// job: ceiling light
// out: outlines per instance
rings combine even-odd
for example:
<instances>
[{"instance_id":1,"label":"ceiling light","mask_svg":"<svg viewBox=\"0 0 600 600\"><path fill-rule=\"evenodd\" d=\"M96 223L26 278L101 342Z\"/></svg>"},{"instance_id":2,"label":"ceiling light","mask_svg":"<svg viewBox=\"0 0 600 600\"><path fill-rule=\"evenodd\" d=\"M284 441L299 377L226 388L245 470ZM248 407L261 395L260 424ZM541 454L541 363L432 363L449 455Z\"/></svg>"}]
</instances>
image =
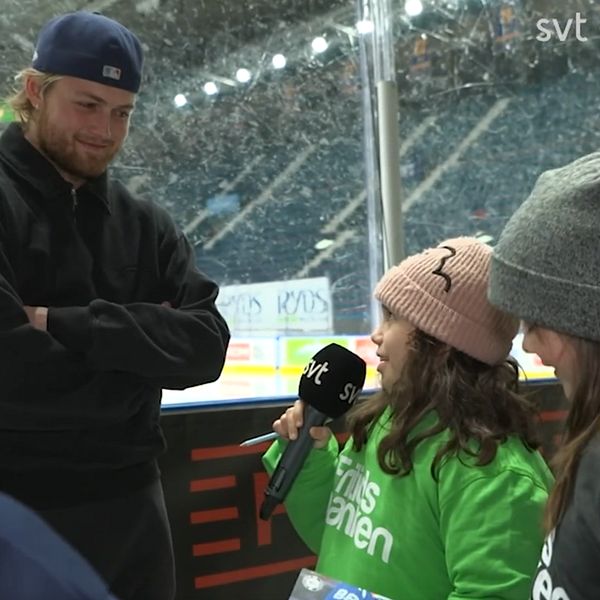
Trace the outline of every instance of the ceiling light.
<instances>
[{"instance_id":1,"label":"ceiling light","mask_svg":"<svg viewBox=\"0 0 600 600\"><path fill-rule=\"evenodd\" d=\"M174 102L175 106L179 108L184 106L189 102L184 94L178 93L174 98Z\"/></svg>"},{"instance_id":2,"label":"ceiling light","mask_svg":"<svg viewBox=\"0 0 600 600\"><path fill-rule=\"evenodd\" d=\"M248 69L244 68L241 68L236 71L236 79L241 83L246 83L250 81L251 77L251 73Z\"/></svg>"},{"instance_id":3,"label":"ceiling light","mask_svg":"<svg viewBox=\"0 0 600 600\"><path fill-rule=\"evenodd\" d=\"M328 46L328 42L326 41L324 37L320 36L313 39L311 43L311 46L314 53L317 54L321 53L327 50Z\"/></svg>"},{"instance_id":4,"label":"ceiling light","mask_svg":"<svg viewBox=\"0 0 600 600\"><path fill-rule=\"evenodd\" d=\"M423 10L423 5L421 0L406 0L405 5L405 11L408 16L412 17L417 16L421 14Z\"/></svg>"},{"instance_id":5,"label":"ceiling light","mask_svg":"<svg viewBox=\"0 0 600 600\"><path fill-rule=\"evenodd\" d=\"M215 95L217 94L219 90L215 82L211 81L205 83L203 87L203 91L208 95L210 96Z\"/></svg>"},{"instance_id":6,"label":"ceiling light","mask_svg":"<svg viewBox=\"0 0 600 600\"><path fill-rule=\"evenodd\" d=\"M356 29L359 34L368 34L374 32L374 24L372 20L366 19L362 19L356 23Z\"/></svg>"},{"instance_id":7,"label":"ceiling light","mask_svg":"<svg viewBox=\"0 0 600 600\"><path fill-rule=\"evenodd\" d=\"M286 57L282 54L275 54L272 58L272 62L273 68L278 69L283 69L286 65L287 61Z\"/></svg>"}]
</instances>

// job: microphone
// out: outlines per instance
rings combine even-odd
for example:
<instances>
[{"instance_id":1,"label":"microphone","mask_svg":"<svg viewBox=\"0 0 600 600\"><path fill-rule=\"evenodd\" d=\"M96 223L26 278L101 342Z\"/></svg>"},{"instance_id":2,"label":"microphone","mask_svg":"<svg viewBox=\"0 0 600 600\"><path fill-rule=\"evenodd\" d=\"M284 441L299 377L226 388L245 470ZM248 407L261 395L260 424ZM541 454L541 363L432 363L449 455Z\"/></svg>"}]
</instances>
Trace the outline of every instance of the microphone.
<instances>
[{"instance_id":1,"label":"microphone","mask_svg":"<svg viewBox=\"0 0 600 600\"><path fill-rule=\"evenodd\" d=\"M268 520L276 506L284 500L300 470L315 441L310 435L309 431L312 426L321 426L329 420L339 417L349 409L361 392L366 376L366 362L355 353L337 344L333 343L318 351L305 367L299 382L299 397L306 403L304 414L303 425L299 428L297 439L289 442L264 492L265 498L258 513L261 519Z\"/></svg>"}]
</instances>

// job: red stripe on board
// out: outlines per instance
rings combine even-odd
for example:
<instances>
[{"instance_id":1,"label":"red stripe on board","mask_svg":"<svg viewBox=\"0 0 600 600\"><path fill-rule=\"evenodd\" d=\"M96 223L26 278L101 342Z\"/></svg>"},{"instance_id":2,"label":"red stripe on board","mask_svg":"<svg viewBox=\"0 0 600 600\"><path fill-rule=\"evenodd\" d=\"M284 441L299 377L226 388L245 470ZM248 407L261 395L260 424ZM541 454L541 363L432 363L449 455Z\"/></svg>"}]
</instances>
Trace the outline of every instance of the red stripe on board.
<instances>
[{"instance_id":1,"label":"red stripe on board","mask_svg":"<svg viewBox=\"0 0 600 600\"><path fill-rule=\"evenodd\" d=\"M230 445L205 448L197 448L191 450L191 461L198 461L207 460L239 456L257 454L263 454L270 446L272 442L265 442L251 446L242 447L238 445ZM349 433L345 432L336 434L337 439L340 443L344 443L349 437Z\"/></svg>"},{"instance_id":2,"label":"red stripe on board","mask_svg":"<svg viewBox=\"0 0 600 600\"><path fill-rule=\"evenodd\" d=\"M235 519L239 517L238 509L235 507L225 507L227 508L199 511L190 512L190 520L191 524L199 524L211 522Z\"/></svg>"},{"instance_id":3,"label":"red stripe on board","mask_svg":"<svg viewBox=\"0 0 600 600\"><path fill-rule=\"evenodd\" d=\"M569 410L557 410L555 411L541 411L540 416L541 421L546 422L557 421L561 421L566 419Z\"/></svg>"},{"instance_id":4,"label":"red stripe on board","mask_svg":"<svg viewBox=\"0 0 600 600\"><path fill-rule=\"evenodd\" d=\"M195 544L192 546L193 552L193 556L205 556L240 550L241 544L240 538L231 538L233 539L219 540L221 541Z\"/></svg>"},{"instance_id":5,"label":"red stripe on board","mask_svg":"<svg viewBox=\"0 0 600 600\"><path fill-rule=\"evenodd\" d=\"M238 445L233 445L204 448L200 448L192 449L191 454L191 461L197 461L215 459L246 455L259 454L263 454L267 450L271 443L270 441L251 446L242 447Z\"/></svg>"},{"instance_id":6,"label":"red stripe on board","mask_svg":"<svg viewBox=\"0 0 600 600\"><path fill-rule=\"evenodd\" d=\"M235 476L225 476L223 477L209 478L193 480L190 483L190 492L199 492L218 489L230 488L236 486L236 480Z\"/></svg>"},{"instance_id":7,"label":"red stripe on board","mask_svg":"<svg viewBox=\"0 0 600 600\"><path fill-rule=\"evenodd\" d=\"M254 567L224 572L217 574L195 577L195 589L201 589L223 585L265 577L293 571L297 571L304 567L313 567L316 563L316 556L308 556L302 558L268 564Z\"/></svg>"}]
</instances>

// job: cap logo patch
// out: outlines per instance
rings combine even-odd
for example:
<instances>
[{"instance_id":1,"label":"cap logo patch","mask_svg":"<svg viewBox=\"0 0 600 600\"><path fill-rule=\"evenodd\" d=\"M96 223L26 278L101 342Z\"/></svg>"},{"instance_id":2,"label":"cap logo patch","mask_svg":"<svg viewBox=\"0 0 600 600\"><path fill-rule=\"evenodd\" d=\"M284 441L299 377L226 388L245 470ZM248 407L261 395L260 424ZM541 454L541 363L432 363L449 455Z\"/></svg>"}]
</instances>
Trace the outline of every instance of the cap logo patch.
<instances>
[{"instance_id":1,"label":"cap logo patch","mask_svg":"<svg viewBox=\"0 0 600 600\"><path fill-rule=\"evenodd\" d=\"M120 80L121 76L121 69L113 66L105 65L103 67L102 74L104 77L116 80Z\"/></svg>"}]
</instances>

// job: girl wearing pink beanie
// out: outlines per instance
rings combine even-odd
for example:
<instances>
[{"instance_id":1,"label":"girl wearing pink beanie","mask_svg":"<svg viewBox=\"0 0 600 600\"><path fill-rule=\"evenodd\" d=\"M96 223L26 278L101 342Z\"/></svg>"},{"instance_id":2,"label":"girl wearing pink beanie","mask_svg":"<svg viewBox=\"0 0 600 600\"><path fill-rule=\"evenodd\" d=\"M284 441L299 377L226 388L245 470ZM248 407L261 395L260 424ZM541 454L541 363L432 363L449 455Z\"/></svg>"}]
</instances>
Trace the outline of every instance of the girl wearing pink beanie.
<instances>
[{"instance_id":1,"label":"girl wearing pink beanie","mask_svg":"<svg viewBox=\"0 0 600 600\"><path fill-rule=\"evenodd\" d=\"M541 517L553 477L536 449L534 406L517 393L518 367L508 356L518 323L486 300L491 249L474 238L454 238L403 261L384 275L374 292L382 307L383 318L371 337L377 348L382 390L354 406L347 419L352 436L341 451L329 428L317 426L310 431L316 443L285 501L290 519L305 542L318 555L317 572L396 600L486 599L521 600L527 596L543 539ZM300 400L273 424L281 438L265 454L264 461L269 472L274 469L288 438L294 439L302 422L303 404Z\"/></svg>"}]
</instances>

